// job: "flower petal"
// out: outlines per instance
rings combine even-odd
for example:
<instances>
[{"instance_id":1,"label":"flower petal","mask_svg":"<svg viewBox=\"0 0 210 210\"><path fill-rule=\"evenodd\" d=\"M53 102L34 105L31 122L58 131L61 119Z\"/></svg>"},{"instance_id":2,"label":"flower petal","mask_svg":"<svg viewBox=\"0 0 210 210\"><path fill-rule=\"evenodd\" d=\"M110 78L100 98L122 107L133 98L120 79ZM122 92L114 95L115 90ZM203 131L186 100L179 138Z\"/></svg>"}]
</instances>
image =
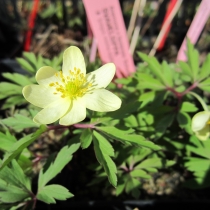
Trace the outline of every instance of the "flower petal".
<instances>
[{"instance_id":1,"label":"flower petal","mask_svg":"<svg viewBox=\"0 0 210 210\"><path fill-rule=\"evenodd\" d=\"M203 111L201 112L200 112L194 115L194 117L192 119L192 123L191 125L192 131L196 132L201 130L205 127L207 122L208 122L209 119L210 121L210 112L208 111Z\"/></svg>"},{"instance_id":2,"label":"flower petal","mask_svg":"<svg viewBox=\"0 0 210 210\"><path fill-rule=\"evenodd\" d=\"M29 86L25 86L22 91L23 95L27 101L28 101L32 104L39 107L43 108L47 106L53 102L60 99L61 97L58 95L53 94L53 89L49 87L47 87L40 85L27 85Z\"/></svg>"},{"instance_id":3,"label":"flower petal","mask_svg":"<svg viewBox=\"0 0 210 210\"><path fill-rule=\"evenodd\" d=\"M57 81L58 81L58 79L55 75L55 73L59 72L57 71L51 67L49 66L45 66L43 67L42 67L37 71L36 76L36 80L38 83L38 84L47 86L51 83Z\"/></svg>"},{"instance_id":4,"label":"flower petal","mask_svg":"<svg viewBox=\"0 0 210 210\"><path fill-rule=\"evenodd\" d=\"M83 74L85 75L86 73L86 68L84 59L83 55L81 51L78 47L72 46L68 48L64 51L63 58L63 63L62 70L64 75L68 76L69 74L69 70L74 70L75 67L80 69Z\"/></svg>"},{"instance_id":5,"label":"flower petal","mask_svg":"<svg viewBox=\"0 0 210 210\"><path fill-rule=\"evenodd\" d=\"M92 83L93 88L96 89L102 88L106 88L108 85L112 80L115 74L116 70L116 68L114 64L112 63L107 63L98 69L92 72L87 74L86 76L88 83Z\"/></svg>"},{"instance_id":6,"label":"flower petal","mask_svg":"<svg viewBox=\"0 0 210 210\"><path fill-rule=\"evenodd\" d=\"M121 104L121 99L117 96L109 91L104 89L97 89L99 90L95 90L91 93L89 93L82 97L85 99L86 103L86 107L91 110L96 111L103 112L114 111L120 108Z\"/></svg>"},{"instance_id":7,"label":"flower petal","mask_svg":"<svg viewBox=\"0 0 210 210\"><path fill-rule=\"evenodd\" d=\"M208 139L209 139L210 135L210 125L206 124L206 126L202 129L196 132L195 133L198 139L204 141Z\"/></svg>"},{"instance_id":8,"label":"flower petal","mask_svg":"<svg viewBox=\"0 0 210 210\"><path fill-rule=\"evenodd\" d=\"M65 115L65 116L62 117L59 122L60 125L70 125L80 122L84 120L86 116L86 108L83 100L81 99L76 99L78 100L73 100L71 106L68 111Z\"/></svg>"},{"instance_id":9,"label":"flower petal","mask_svg":"<svg viewBox=\"0 0 210 210\"><path fill-rule=\"evenodd\" d=\"M70 106L69 100L67 99L61 99L52 103L40 111L34 118L34 122L41 124L48 124L52 123L56 121L62 117L63 117L65 113L66 113Z\"/></svg>"}]
</instances>

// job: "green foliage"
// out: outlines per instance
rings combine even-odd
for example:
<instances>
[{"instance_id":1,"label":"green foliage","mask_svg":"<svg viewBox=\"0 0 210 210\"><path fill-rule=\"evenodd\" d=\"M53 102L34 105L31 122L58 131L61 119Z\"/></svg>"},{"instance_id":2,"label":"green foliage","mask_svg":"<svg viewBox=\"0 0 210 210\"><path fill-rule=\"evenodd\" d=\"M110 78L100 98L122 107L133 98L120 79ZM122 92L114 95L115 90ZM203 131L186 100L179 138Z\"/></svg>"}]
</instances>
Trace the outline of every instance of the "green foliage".
<instances>
[{"instance_id":1,"label":"green foliage","mask_svg":"<svg viewBox=\"0 0 210 210\"><path fill-rule=\"evenodd\" d=\"M130 193L136 198L138 198L140 194L140 190L142 186L142 181L145 179L150 179L152 178L151 174L157 173L159 168L166 168L171 166L175 164L175 161L167 160L163 158L157 157L155 157L151 149L146 148L142 148L139 150L136 149L131 151L127 150L128 153L125 154L125 159L122 163L120 160L122 160L122 156L120 154L116 159L117 163L119 161L120 163L118 167L118 173L121 174L119 179L119 183L116 190L116 195L119 196L125 189L125 192L129 194ZM123 150L126 151L125 147Z\"/></svg>"},{"instance_id":2,"label":"green foliage","mask_svg":"<svg viewBox=\"0 0 210 210\"><path fill-rule=\"evenodd\" d=\"M139 135L132 134L130 134L134 132L133 131L132 129L124 130L120 130L114 127L98 127L98 130L102 131L106 134L112 138L113 138L122 142L128 142L135 145L147 147L152 149L156 150L160 149L160 147L156 145L149 141L146 141L144 137Z\"/></svg>"},{"instance_id":3,"label":"green foliage","mask_svg":"<svg viewBox=\"0 0 210 210\"><path fill-rule=\"evenodd\" d=\"M23 52L23 57L21 58L16 58L17 61L23 69L27 71L29 74L34 75L38 69L44 66L50 66L55 69L58 70L62 69L61 68L62 58L62 53L61 53L57 56L50 60L51 59L43 58L44 57L40 56L41 55L35 56L35 54L31 52Z\"/></svg>"},{"instance_id":4,"label":"green foliage","mask_svg":"<svg viewBox=\"0 0 210 210\"><path fill-rule=\"evenodd\" d=\"M79 144L77 137L75 140L70 142L67 146L63 147L57 155L57 156L54 162L52 163L47 163L44 168L40 171L39 175L38 186L38 191L42 189L47 183L57 175L72 158L72 154L80 147L80 142Z\"/></svg>"},{"instance_id":5,"label":"green foliage","mask_svg":"<svg viewBox=\"0 0 210 210\"><path fill-rule=\"evenodd\" d=\"M31 84L32 81L28 78L27 77L22 75L23 74L13 73L3 73L2 76L7 79L23 87L27 85Z\"/></svg>"},{"instance_id":6,"label":"green foliage","mask_svg":"<svg viewBox=\"0 0 210 210\"><path fill-rule=\"evenodd\" d=\"M114 150L109 142L101 135L98 132L94 131L93 133L95 138L93 139L94 145L94 150L98 161L103 167L108 177L111 184L115 187L117 186L117 175L116 177L117 170L116 166L112 159L109 157L114 157Z\"/></svg>"},{"instance_id":7,"label":"green foliage","mask_svg":"<svg viewBox=\"0 0 210 210\"><path fill-rule=\"evenodd\" d=\"M76 16L75 13L75 9L72 4L71 1L68 5L66 2L65 7L64 9L62 3L61 1L54 1L56 2L51 2L48 6L41 11L39 13L40 17L44 19L47 19L55 17L58 19L59 23L58 23L59 25L64 24L63 21L65 21L65 17L63 14L64 10L67 11L64 13L67 13L69 18L67 23L68 25L68 27L73 27L76 25L80 26L83 24L82 20L80 16L78 16L78 9L80 10L80 14L83 13L83 5L79 5L82 3L80 2L77 3L78 6Z\"/></svg>"},{"instance_id":8,"label":"green foliage","mask_svg":"<svg viewBox=\"0 0 210 210\"><path fill-rule=\"evenodd\" d=\"M189 156L184 158L184 164L186 168L194 174L194 178L191 179L184 183L185 186L192 189L198 189L210 186L209 180L210 178L210 170L209 172L210 164L210 156L209 152L210 148L210 143L209 141L203 142L199 141L195 136L193 136L189 139L191 144L187 145L187 151L196 155L197 156Z\"/></svg>"},{"instance_id":9,"label":"green foliage","mask_svg":"<svg viewBox=\"0 0 210 210\"><path fill-rule=\"evenodd\" d=\"M180 111L183 112L195 112L199 109L195 106L196 105L190 102L186 101L182 103L181 106Z\"/></svg>"},{"instance_id":10,"label":"green foliage","mask_svg":"<svg viewBox=\"0 0 210 210\"><path fill-rule=\"evenodd\" d=\"M39 129L34 133L28 135L22 138L18 141L14 143L10 149L5 155L3 160L0 166L0 170L1 170L9 163L15 158L27 147L39 137L42 133L46 131L46 127L45 125L41 125Z\"/></svg>"},{"instance_id":11,"label":"green foliage","mask_svg":"<svg viewBox=\"0 0 210 210\"><path fill-rule=\"evenodd\" d=\"M64 187L60 185L55 185L49 185L45 186L38 192L37 199L44 202L48 204L54 204L56 203L55 199L60 200L67 200L65 199L73 197L73 194L72 194Z\"/></svg>"},{"instance_id":12,"label":"green foliage","mask_svg":"<svg viewBox=\"0 0 210 210\"><path fill-rule=\"evenodd\" d=\"M210 59L210 54L208 54L203 64L200 69L198 77L199 81L201 81L206 78L208 78L208 77L210 73L209 74Z\"/></svg>"},{"instance_id":13,"label":"green foliage","mask_svg":"<svg viewBox=\"0 0 210 210\"><path fill-rule=\"evenodd\" d=\"M1 141L0 146L0 150L5 151L9 151L11 147L17 140L12 134L11 136L11 134L7 129L5 133L0 132L0 143Z\"/></svg>"},{"instance_id":14,"label":"green foliage","mask_svg":"<svg viewBox=\"0 0 210 210\"><path fill-rule=\"evenodd\" d=\"M21 106L21 105L26 103L26 102L22 95L22 91L23 87L29 84L36 83L34 76L37 70L43 66L50 66L57 70L61 70L62 54L61 52L59 56L55 56L52 60L50 60L39 55L35 57L35 54L31 52L23 52L23 57L21 58L16 58L17 61L20 65L26 72L26 74L12 73L2 73L2 76L7 80L0 83L0 99L6 99L1 107L1 109L7 109L11 107L17 106Z\"/></svg>"},{"instance_id":15,"label":"green foliage","mask_svg":"<svg viewBox=\"0 0 210 210\"><path fill-rule=\"evenodd\" d=\"M7 203L15 203L19 201L25 200L31 196L31 183L28 177L26 176L21 168L16 161L17 160L12 160L10 167L6 166L0 171L0 204Z\"/></svg>"},{"instance_id":16,"label":"green foliage","mask_svg":"<svg viewBox=\"0 0 210 210\"><path fill-rule=\"evenodd\" d=\"M150 57L144 54L139 52L138 54L140 58L146 62L147 62L148 66L153 72L156 76L158 80L156 81L160 81L160 85L162 83L165 85L167 85L167 82L165 77L163 73L164 73L160 64L156 58L154 57Z\"/></svg>"},{"instance_id":17,"label":"green foliage","mask_svg":"<svg viewBox=\"0 0 210 210\"><path fill-rule=\"evenodd\" d=\"M50 4L45 10L40 13L41 18L43 18L43 19L52 17L53 15L57 13L58 9L63 9L59 7L57 8L56 9L56 5L52 4Z\"/></svg>"},{"instance_id":18,"label":"green foliage","mask_svg":"<svg viewBox=\"0 0 210 210\"><path fill-rule=\"evenodd\" d=\"M146 115L148 117L150 113L153 118L152 128L150 128L151 123L141 122L141 125L145 126L144 131L145 129L144 135L152 139L154 138L162 147L165 151L175 151L185 163L184 166L190 171L194 172L194 178L186 182L184 185L190 188L201 188L209 186L209 182L210 178L208 169L209 165L209 157L205 156L208 146L208 142L200 142L192 135L194 135L191 129L191 121L192 115L199 111L200 107L196 101L201 102L202 107L204 103L201 101L203 96L205 102L209 102L209 98L204 96L210 92L210 82L209 78L210 58L208 54L201 67L199 61L199 53L187 39L187 52L188 62L179 61L177 65L167 64L164 60L161 65L157 60L141 53L138 53L139 57L145 62L143 66L141 65L138 71L134 76L130 83L126 83L127 86L136 84L137 90L141 94L140 101L142 101L142 107L139 111L138 117L141 121L145 119L144 115L141 111L146 110ZM183 134L185 139L191 136L190 141L185 142L186 147L177 139ZM157 94L165 91L165 95L157 101L156 98ZM178 142L169 141L168 138L176 138ZM187 149L185 157L181 157L181 154L185 153L185 148ZM150 134L154 127L155 134ZM207 158L207 159L196 157L198 155ZM129 122L135 122L135 120L130 118ZM122 185L120 189L122 190Z\"/></svg>"},{"instance_id":19,"label":"green foliage","mask_svg":"<svg viewBox=\"0 0 210 210\"><path fill-rule=\"evenodd\" d=\"M65 200L73 196L66 188L60 185L46 185L50 180L54 178L57 174L61 172L61 171L69 162L72 158L73 153L77 151L79 149L80 145L80 144L77 138L76 139L72 139L69 144L61 149L53 163L51 159L49 159L49 160L45 165L43 169L41 170L39 174L38 187L37 198L40 200L45 202L49 204L52 203L56 203L54 199L61 200Z\"/></svg>"},{"instance_id":20,"label":"green foliage","mask_svg":"<svg viewBox=\"0 0 210 210\"><path fill-rule=\"evenodd\" d=\"M153 182L154 177L161 171L185 170L192 173L191 177L186 177L183 186L193 189L208 187L210 182L210 157L209 153L210 145L209 140L202 142L197 139L191 129L191 119L194 114L207 108L204 104L209 102L210 82L209 78L210 56L206 55L206 60L200 65L198 52L188 39L187 62L169 63L165 61L159 62L155 57L151 57L142 53L137 53L143 62L138 65L138 70L130 77L117 79L108 88L122 99L122 107L114 112L104 113L88 111L87 117L81 125L61 126L56 124L47 126L43 125L39 127L32 120L37 111L27 106L22 94L22 88L26 85L36 82L34 78L35 73L40 67L48 65L57 70L61 69L62 54L50 60L31 53L24 52L23 57L16 60L27 73L25 75L6 73L1 74L7 80L0 83L0 98L3 102L1 108L5 113L0 120L2 127L0 131L0 148L2 155L0 170L0 208L4 209L3 205L10 205L14 203L13 208L33 202L37 199L48 204L54 204L58 200L65 200L73 196L66 187L53 183L54 179L66 166L74 170L70 162L74 156L81 166L80 170L93 170L96 177L92 180L88 179L88 186L103 184L118 196L128 194L136 198L140 198L142 189L147 180ZM31 193L31 185L34 175L32 171L38 175L37 194ZM89 155L84 161L85 166L81 164L78 157L83 152ZM50 7L44 16L55 15ZM95 67L98 63L88 64L88 71ZM47 149L51 152L45 155L46 141L48 145ZM55 147L52 154L50 147ZM37 164L41 169L36 171ZM36 150L40 153L43 155L37 155Z\"/></svg>"},{"instance_id":21,"label":"green foliage","mask_svg":"<svg viewBox=\"0 0 210 210\"><path fill-rule=\"evenodd\" d=\"M21 132L23 129L30 128L34 128L39 127L39 125L33 122L32 118L30 117L25 116L20 114L16 114L12 117L9 117L5 119L1 120L2 123L7 126L12 128L13 129L17 132Z\"/></svg>"},{"instance_id":22,"label":"green foliage","mask_svg":"<svg viewBox=\"0 0 210 210\"><path fill-rule=\"evenodd\" d=\"M17 85L12 83L6 82L1 82L0 85L0 99L6 99L4 104L0 107L3 109L6 109L12 106L17 105L21 105L24 101L25 103L25 99L21 96L22 92L22 87L19 85Z\"/></svg>"},{"instance_id":23,"label":"green foliage","mask_svg":"<svg viewBox=\"0 0 210 210\"><path fill-rule=\"evenodd\" d=\"M89 147L92 141L92 137L93 139L92 134L92 133L90 129L84 129L80 137L81 145L82 148L85 149Z\"/></svg>"}]
</instances>

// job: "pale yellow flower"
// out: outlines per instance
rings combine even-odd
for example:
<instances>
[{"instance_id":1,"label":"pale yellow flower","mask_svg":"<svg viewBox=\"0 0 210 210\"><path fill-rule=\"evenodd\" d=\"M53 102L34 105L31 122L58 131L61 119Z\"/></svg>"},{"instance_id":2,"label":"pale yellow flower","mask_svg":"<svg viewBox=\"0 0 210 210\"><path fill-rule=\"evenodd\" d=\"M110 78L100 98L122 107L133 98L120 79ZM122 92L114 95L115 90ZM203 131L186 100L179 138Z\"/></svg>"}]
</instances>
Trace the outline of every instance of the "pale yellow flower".
<instances>
[{"instance_id":1,"label":"pale yellow flower","mask_svg":"<svg viewBox=\"0 0 210 210\"><path fill-rule=\"evenodd\" d=\"M193 119L192 117L192 122L191 127L193 132L195 132L195 134L199 140L205 140L209 139L210 135L210 112L208 111L203 111L194 115Z\"/></svg>"},{"instance_id":2,"label":"pale yellow flower","mask_svg":"<svg viewBox=\"0 0 210 210\"><path fill-rule=\"evenodd\" d=\"M23 95L27 101L38 107L43 108L34 118L34 122L42 124L49 124L59 120L59 124L64 125L72 125L85 119L86 115L86 108L100 112L105 112L114 111L120 108L121 104L121 100L116 95L105 89L114 77L116 69L114 63L109 63L104 65L98 69L86 75L86 68L84 58L79 48L72 46L65 50L63 57L63 62L62 71L59 72L48 66L44 66L37 71L36 78L38 85L34 84L23 87Z\"/></svg>"}]
</instances>

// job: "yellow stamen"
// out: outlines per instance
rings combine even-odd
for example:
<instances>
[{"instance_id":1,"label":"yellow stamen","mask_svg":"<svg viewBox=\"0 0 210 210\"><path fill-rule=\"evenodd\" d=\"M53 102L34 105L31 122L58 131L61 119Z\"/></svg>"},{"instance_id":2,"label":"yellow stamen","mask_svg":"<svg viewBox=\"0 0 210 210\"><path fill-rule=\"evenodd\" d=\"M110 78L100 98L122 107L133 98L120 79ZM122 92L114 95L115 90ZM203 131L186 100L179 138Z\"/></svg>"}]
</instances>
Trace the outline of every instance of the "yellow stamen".
<instances>
[{"instance_id":1,"label":"yellow stamen","mask_svg":"<svg viewBox=\"0 0 210 210\"><path fill-rule=\"evenodd\" d=\"M55 88L55 90L54 94L60 93L62 98L69 97L71 98L69 99L75 99L84 95L89 91L89 89L92 85L91 83L87 83L87 79L86 78L79 68L74 67L74 70L70 70L69 73L70 76L64 76L61 70L60 72L55 74L57 78L58 77L60 81L61 82L50 83L49 86Z\"/></svg>"}]
</instances>

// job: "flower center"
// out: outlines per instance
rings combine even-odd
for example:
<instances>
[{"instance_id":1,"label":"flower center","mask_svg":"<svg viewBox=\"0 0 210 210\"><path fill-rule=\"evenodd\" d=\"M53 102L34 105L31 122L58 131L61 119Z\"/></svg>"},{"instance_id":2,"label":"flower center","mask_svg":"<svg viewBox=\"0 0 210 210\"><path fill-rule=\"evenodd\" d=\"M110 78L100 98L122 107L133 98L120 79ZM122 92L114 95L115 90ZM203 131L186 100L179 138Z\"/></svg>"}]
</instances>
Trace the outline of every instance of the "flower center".
<instances>
[{"instance_id":1,"label":"flower center","mask_svg":"<svg viewBox=\"0 0 210 210\"><path fill-rule=\"evenodd\" d=\"M87 83L87 80L83 73L81 73L81 70L75 67L74 70L70 70L69 72L69 76L64 76L62 72L60 71L54 75L59 79L59 82L50 83L49 85L50 87L54 87L56 91L53 93L56 94L60 93L62 98L69 97L71 98L69 99L75 99L84 95L92 85L91 83Z\"/></svg>"}]
</instances>

